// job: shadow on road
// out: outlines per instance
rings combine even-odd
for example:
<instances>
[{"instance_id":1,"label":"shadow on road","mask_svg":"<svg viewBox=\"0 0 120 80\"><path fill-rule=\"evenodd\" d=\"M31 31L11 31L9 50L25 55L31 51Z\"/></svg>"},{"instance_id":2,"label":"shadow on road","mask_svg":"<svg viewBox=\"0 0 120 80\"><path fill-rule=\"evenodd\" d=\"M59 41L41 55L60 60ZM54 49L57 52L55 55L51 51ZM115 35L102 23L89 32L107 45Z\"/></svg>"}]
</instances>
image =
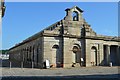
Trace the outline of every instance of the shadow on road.
<instances>
[{"instance_id":1,"label":"shadow on road","mask_svg":"<svg viewBox=\"0 0 120 80\"><path fill-rule=\"evenodd\" d=\"M14 76L7 77L3 77L2 80L120 80L120 74L111 74L109 75L82 75L68 76L48 76L50 77L46 76L41 76L43 77L39 76L16 76L12 77Z\"/></svg>"}]
</instances>

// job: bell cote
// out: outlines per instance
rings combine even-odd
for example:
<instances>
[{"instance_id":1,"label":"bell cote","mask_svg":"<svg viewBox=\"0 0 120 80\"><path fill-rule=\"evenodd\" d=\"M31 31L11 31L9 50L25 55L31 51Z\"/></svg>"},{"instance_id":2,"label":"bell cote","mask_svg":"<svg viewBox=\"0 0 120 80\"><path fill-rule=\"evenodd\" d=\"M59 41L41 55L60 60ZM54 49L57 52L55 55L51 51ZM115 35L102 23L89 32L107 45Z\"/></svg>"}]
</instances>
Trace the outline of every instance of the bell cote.
<instances>
[{"instance_id":1,"label":"bell cote","mask_svg":"<svg viewBox=\"0 0 120 80\"><path fill-rule=\"evenodd\" d=\"M79 7L75 6L71 8L68 8L65 10L66 12L65 20L72 21L79 21L83 20L82 16L83 10L82 11Z\"/></svg>"}]
</instances>

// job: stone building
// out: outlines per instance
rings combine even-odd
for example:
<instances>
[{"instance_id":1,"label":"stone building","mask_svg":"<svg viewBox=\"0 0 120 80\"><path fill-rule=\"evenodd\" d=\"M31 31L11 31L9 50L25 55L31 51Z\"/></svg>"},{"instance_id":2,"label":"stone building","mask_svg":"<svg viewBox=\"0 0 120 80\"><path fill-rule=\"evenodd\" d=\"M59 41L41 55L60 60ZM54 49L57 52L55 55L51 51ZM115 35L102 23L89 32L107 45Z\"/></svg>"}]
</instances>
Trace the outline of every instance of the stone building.
<instances>
[{"instance_id":1,"label":"stone building","mask_svg":"<svg viewBox=\"0 0 120 80\"><path fill-rule=\"evenodd\" d=\"M79 67L83 66L87 67L92 66L108 66L111 61L114 67L115 66L119 66L120 64L120 54L119 49L120 51L120 46L118 45L120 42L120 38L117 37L98 35L96 33L91 27L85 20L82 16L83 12L79 7L75 6L74 7L66 9L66 16L61 20L53 24L46 28L42 31L28 38L22 42L9 49L10 59L11 62L17 64L17 66L20 66L22 62L23 63L23 67L28 67L35 66L33 67L43 68L43 63L46 59L50 61L50 66L53 67Z\"/></svg>"}]
</instances>

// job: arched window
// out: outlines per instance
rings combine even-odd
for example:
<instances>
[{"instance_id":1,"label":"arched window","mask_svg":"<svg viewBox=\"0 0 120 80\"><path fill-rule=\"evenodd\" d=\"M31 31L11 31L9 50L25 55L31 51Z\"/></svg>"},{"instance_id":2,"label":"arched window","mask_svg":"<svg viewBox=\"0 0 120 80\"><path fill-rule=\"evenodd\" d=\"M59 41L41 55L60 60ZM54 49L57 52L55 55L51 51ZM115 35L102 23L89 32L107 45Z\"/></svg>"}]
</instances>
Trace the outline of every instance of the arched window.
<instances>
[{"instance_id":1,"label":"arched window","mask_svg":"<svg viewBox=\"0 0 120 80\"><path fill-rule=\"evenodd\" d=\"M78 12L74 11L72 14L73 20L74 21L78 21Z\"/></svg>"},{"instance_id":2,"label":"arched window","mask_svg":"<svg viewBox=\"0 0 120 80\"><path fill-rule=\"evenodd\" d=\"M72 50L73 51L72 54L72 63L76 63L80 63L80 58L82 57L81 54L81 49L80 51L81 47L78 45L80 44L74 44ZM75 64L73 64L73 65L74 65Z\"/></svg>"},{"instance_id":3,"label":"arched window","mask_svg":"<svg viewBox=\"0 0 120 80\"><path fill-rule=\"evenodd\" d=\"M77 53L79 49L77 48L79 47L75 46L73 48L73 52L76 53Z\"/></svg>"},{"instance_id":4,"label":"arched window","mask_svg":"<svg viewBox=\"0 0 120 80\"><path fill-rule=\"evenodd\" d=\"M91 52L92 51L96 53L97 52L97 48L94 46L92 46L91 48Z\"/></svg>"},{"instance_id":5,"label":"arched window","mask_svg":"<svg viewBox=\"0 0 120 80\"><path fill-rule=\"evenodd\" d=\"M55 46L54 44L52 48L58 49L59 47L59 46L55 44Z\"/></svg>"}]
</instances>

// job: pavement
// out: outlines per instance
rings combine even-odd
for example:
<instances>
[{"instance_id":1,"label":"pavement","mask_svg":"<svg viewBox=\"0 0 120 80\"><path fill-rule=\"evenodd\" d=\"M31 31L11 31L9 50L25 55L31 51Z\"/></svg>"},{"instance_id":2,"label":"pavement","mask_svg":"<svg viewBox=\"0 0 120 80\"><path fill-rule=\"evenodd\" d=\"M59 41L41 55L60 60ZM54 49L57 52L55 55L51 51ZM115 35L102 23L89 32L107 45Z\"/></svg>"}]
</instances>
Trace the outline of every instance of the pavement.
<instances>
[{"instance_id":1,"label":"pavement","mask_svg":"<svg viewBox=\"0 0 120 80\"><path fill-rule=\"evenodd\" d=\"M12 69L8 68L2 68L2 75L5 76L62 76L77 75L99 75L97 74L101 75L114 74L118 74L118 67L90 67L88 68L82 67L80 68L58 68L44 69L39 69L25 68L10 68Z\"/></svg>"},{"instance_id":2,"label":"pavement","mask_svg":"<svg viewBox=\"0 0 120 80\"><path fill-rule=\"evenodd\" d=\"M86 67L70 68L55 68L45 69L29 68L14 68L16 67L9 68L9 64L8 60L2 60L2 66L4 67L0 67L0 75L1 73L0 78L3 80L120 80L120 67L115 66L113 67L105 67L101 66L91 67Z\"/></svg>"},{"instance_id":3,"label":"pavement","mask_svg":"<svg viewBox=\"0 0 120 80\"><path fill-rule=\"evenodd\" d=\"M64 80L68 79L71 80L75 79L78 80L76 79L87 80L119 80L120 75L119 72L118 67L89 67L85 68L87 67L71 68L58 68L42 69L22 68L11 68L5 67L7 68L3 67L5 68L0 68L2 71L2 78L3 76L2 80L29 80L27 79L32 80L57 80L55 79Z\"/></svg>"}]
</instances>

